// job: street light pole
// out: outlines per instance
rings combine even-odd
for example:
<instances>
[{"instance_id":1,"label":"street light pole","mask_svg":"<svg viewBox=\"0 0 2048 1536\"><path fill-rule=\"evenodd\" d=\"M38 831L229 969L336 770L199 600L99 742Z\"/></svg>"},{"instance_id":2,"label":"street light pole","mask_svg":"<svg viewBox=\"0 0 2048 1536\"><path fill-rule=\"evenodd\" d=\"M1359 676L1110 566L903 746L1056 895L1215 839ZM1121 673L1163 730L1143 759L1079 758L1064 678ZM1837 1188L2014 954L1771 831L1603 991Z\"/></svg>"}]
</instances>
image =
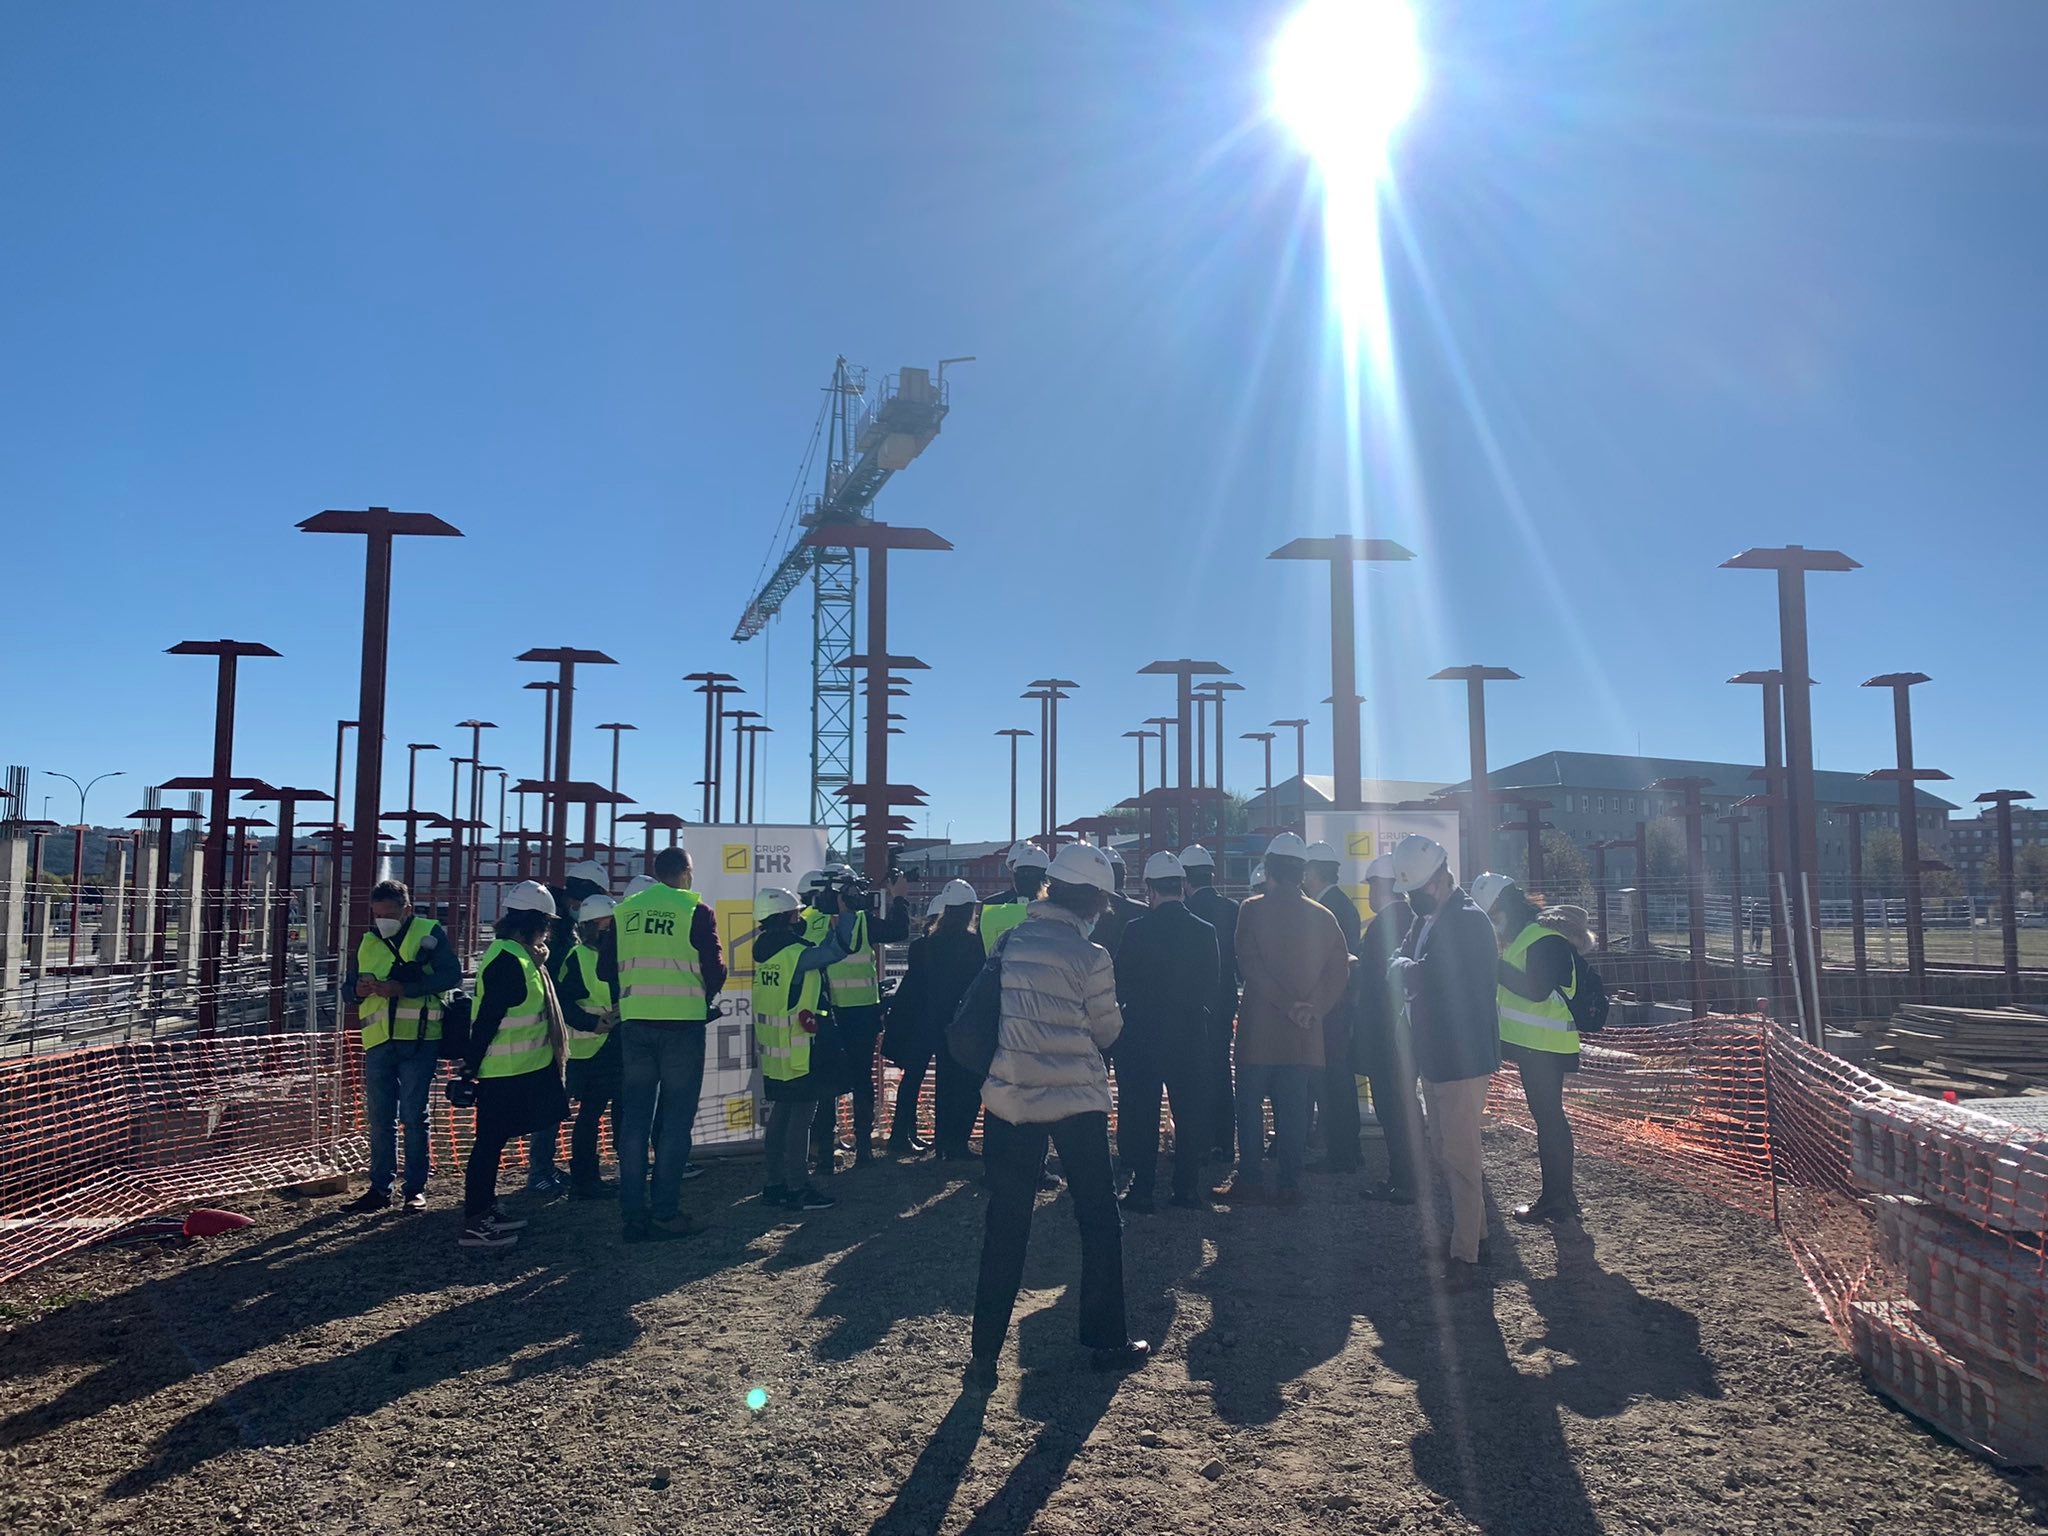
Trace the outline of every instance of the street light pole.
<instances>
[{"instance_id":1,"label":"street light pole","mask_svg":"<svg viewBox=\"0 0 2048 1536\"><path fill-rule=\"evenodd\" d=\"M107 778L124 776L125 771L117 770L96 776L82 785L70 775L49 770L42 770L46 775L62 779L78 791L80 803L79 820L74 830L74 854L72 874L70 929L66 969L75 969L77 960L77 941L82 918L83 853L86 824L86 804L90 789Z\"/></svg>"}]
</instances>

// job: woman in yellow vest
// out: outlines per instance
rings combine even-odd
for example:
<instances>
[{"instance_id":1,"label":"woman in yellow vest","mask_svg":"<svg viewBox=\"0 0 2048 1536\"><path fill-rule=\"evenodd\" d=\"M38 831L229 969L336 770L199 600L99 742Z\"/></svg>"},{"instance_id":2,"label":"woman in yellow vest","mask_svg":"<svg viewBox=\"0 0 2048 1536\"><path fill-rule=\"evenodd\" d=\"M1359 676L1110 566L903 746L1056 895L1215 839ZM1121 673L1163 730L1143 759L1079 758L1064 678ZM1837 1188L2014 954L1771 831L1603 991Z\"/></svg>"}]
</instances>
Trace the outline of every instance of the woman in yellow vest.
<instances>
[{"instance_id":1,"label":"woman in yellow vest","mask_svg":"<svg viewBox=\"0 0 2048 1536\"><path fill-rule=\"evenodd\" d=\"M567 1028L546 969L549 926L557 915L556 902L545 886L529 880L512 889L494 926L495 940L479 962L471 1038L463 1077L476 1108L476 1123L465 1178L465 1223L459 1244L465 1248L500 1249L513 1245L526 1220L508 1215L496 1203L496 1184L503 1148L514 1138L537 1132L551 1133L568 1111L563 1077L568 1054Z\"/></svg>"},{"instance_id":2,"label":"woman in yellow vest","mask_svg":"<svg viewBox=\"0 0 2048 1536\"><path fill-rule=\"evenodd\" d=\"M1580 1042L1571 1002L1576 991L1577 957L1573 944L1562 932L1542 921L1542 911L1510 877L1488 872L1474 879L1469 894L1493 922L1502 945L1497 992L1503 1058L1516 1064L1535 1131L1542 1184L1538 1199L1511 1212L1519 1222L1575 1221L1581 1212L1574 1190L1574 1141L1563 1103L1564 1078L1578 1069Z\"/></svg>"},{"instance_id":3,"label":"woman in yellow vest","mask_svg":"<svg viewBox=\"0 0 2048 1536\"><path fill-rule=\"evenodd\" d=\"M765 1133L766 1171L761 1203L800 1211L829 1209L837 1202L814 1187L807 1175L810 1131L818 1102L828 1099L836 1073L834 1033L825 986L827 968L845 958L844 931L853 927L853 914L844 914L813 943L804 936L808 920L799 898L789 890L769 887L756 893L752 1008L754 1029L768 1111Z\"/></svg>"},{"instance_id":4,"label":"woman in yellow vest","mask_svg":"<svg viewBox=\"0 0 2048 1536\"><path fill-rule=\"evenodd\" d=\"M607 1108L614 1107L621 1079L621 1053L615 1027L619 1016L611 986L598 975L599 952L613 923L614 902L608 895L587 895L577 907L576 942L561 959L556 974L556 989L568 1030L567 1091L577 1110L571 1133L570 1194L572 1199L605 1198L617 1189L602 1179L598 1141L601 1122ZM617 1156L619 1128L615 1107L612 1128L613 1154Z\"/></svg>"}]
</instances>

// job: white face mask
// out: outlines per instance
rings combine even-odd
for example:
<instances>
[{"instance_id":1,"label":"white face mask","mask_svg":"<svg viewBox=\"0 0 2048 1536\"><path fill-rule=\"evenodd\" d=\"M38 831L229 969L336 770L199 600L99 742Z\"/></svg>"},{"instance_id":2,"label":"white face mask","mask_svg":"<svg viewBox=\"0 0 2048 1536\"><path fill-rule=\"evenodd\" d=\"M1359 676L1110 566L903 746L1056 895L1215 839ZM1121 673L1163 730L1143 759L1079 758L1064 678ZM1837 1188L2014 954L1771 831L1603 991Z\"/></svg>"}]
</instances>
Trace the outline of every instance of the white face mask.
<instances>
[{"instance_id":1,"label":"white face mask","mask_svg":"<svg viewBox=\"0 0 2048 1536\"><path fill-rule=\"evenodd\" d=\"M403 927L403 919L378 917L374 920L377 931L383 937L387 939L395 937Z\"/></svg>"}]
</instances>

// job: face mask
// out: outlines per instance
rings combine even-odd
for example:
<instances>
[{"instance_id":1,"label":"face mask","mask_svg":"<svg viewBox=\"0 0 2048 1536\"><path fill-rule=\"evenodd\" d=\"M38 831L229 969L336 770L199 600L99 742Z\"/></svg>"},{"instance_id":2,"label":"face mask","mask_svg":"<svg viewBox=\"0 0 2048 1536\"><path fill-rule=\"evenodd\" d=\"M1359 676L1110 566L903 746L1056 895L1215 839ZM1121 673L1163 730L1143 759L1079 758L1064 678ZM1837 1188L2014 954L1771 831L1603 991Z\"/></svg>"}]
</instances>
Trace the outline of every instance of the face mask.
<instances>
[{"instance_id":1,"label":"face mask","mask_svg":"<svg viewBox=\"0 0 2048 1536\"><path fill-rule=\"evenodd\" d=\"M1408 899L1412 911L1419 917L1427 917L1433 914L1438 906L1437 898L1425 890L1418 889L1409 894Z\"/></svg>"},{"instance_id":2,"label":"face mask","mask_svg":"<svg viewBox=\"0 0 2048 1536\"><path fill-rule=\"evenodd\" d=\"M378 917L374 920L377 931L382 937L389 939L397 936L403 926L403 919Z\"/></svg>"}]
</instances>

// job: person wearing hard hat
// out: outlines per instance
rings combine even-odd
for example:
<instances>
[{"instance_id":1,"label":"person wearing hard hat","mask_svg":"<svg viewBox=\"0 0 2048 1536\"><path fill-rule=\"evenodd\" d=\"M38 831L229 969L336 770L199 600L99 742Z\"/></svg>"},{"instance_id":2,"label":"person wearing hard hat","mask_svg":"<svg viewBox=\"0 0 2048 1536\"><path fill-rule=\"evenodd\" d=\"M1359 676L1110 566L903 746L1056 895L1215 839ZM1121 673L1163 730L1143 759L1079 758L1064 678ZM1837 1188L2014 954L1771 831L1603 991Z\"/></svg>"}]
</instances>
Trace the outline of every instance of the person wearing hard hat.
<instances>
[{"instance_id":1,"label":"person wearing hard hat","mask_svg":"<svg viewBox=\"0 0 2048 1536\"><path fill-rule=\"evenodd\" d=\"M991 898L983 905L978 926L986 954L992 954L997 943L1004 934L1025 920L1030 904L1041 898L1045 888L1049 858L1041 848L1027 841L1019 841L1012 846L1006 857L1013 884L1011 891Z\"/></svg>"},{"instance_id":2,"label":"person wearing hard hat","mask_svg":"<svg viewBox=\"0 0 2048 1536\"><path fill-rule=\"evenodd\" d=\"M1118 954L1126 931L1131 922L1144 915L1147 907L1125 895L1128 875L1126 864L1120 852L1104 843L1103 850L1110 861L1115 888L1109 905L1096 925L1092 940L1108 950L1113 960Z\"/></svg>"},{"instance_id":3,"label":"person wearing hard hat","mask_svg":"<svg viewBox=\"0 0 2048 1536\"><path fill-rule=\"evenodd\" d=\"M1374 1109L1380 1124L1387 1165L1386 1180L1364 1187L1365 1199L1402 1205L1413 1205L1422 1156L1416 1100L1416 1076L1402 993L1389 977L1389 969L1413 918L1406 899L1393 893L1393 854L1381 853L1368 864L1365 873L1372 918L1363 936L1354 973L1355 1031L1355 1066L1369 1079Z\"/></svg>"},{"instance_id":4,"label":"person wearing hard hat","mask_svg":"<svg viewBox=\"0 0 2048 1536\"><path fill-rule=\"evenodd\" d=\"M1170 1101L1174 1129L1173 1204L1183 1207L1204 1207L1201 1161L1209 1142L1202 1121L1208 1016L1219 992L1220 960L1216 931L1186 907L1184 867L1172 852L1151 854L1143 871L1151 909L1129 925L1115 960L1117 991L1126 1024L1113 1053L1117 1092L1117 1154L1130 1183L1122 1201L1126 1211L1153 1212L1162 1091Z\"/></svg>"},{"instance_id":5,"label":"person wearing hard hat","mask_svg":"<svg viewBox=\"0 0 2048 1536\"><path fill-rule=\"evenodd\" d=\"M1240 903L1224 895L1215 885L1216 863L1213 854L1199 843L1183 849L1178 856L1187 882L1187 910L1209 924L1216 933L1219 950L1219 979L1216 999L1208 1014L1202 1071L1204 1108L1195 1120L1204 1127L1210 1155L1227 1164L1235 1153L1235 1122L1232 1071L1232 1037L1238 1009L1239 977L1235 955L1235 935Z\"/></svg>"},{"instance_id":6,"label":"person wearing hard hat","mask_svg":"<svg viewBox=\"0 0 2048 1536\"><path fill-rule=\"evenodd\" d=\"M584 859L567 865L563 887L551 889L559 912L549 935L549 951L558 969L576 945L581 904L606 892L608 877L605 867L595 859ZM557 1168L554 1134L536 1133L528 1141L528 1169L526 1189L531 1194L556 1195L570 1185Z\"/></svg>"},{"instance_id":7,"label":"person wearing hard hat","mask_svg":"<svg viewBox=\"0 0 2048 1536\"><path fill-rule=\"evenodd\" d=\"M1080 1342L1100 1370L1128 1369L1147 1360L1151 1346L1128 1336L1119 1221L1107 1127L1112 1104L1104 1057L1123 1029L1110 956L1087 937L1115 888L1111 867L1103 851L1082 843L1062 848L1048 869L1048 893L1004 939L998 951L1000 990L998 1040L981 1092L985 1110L984 1151L989 1194L972 1329L972 1357L965 1380L970 1390L990 1391L1023 1276L1030 1229L1048 1144L1057 1148L1073 1201L1081 1241Z\"/></svg>"},{"instance_id":8,"label":"person wearing hard hat","mask_svg":"<svg viewBox=\"0 0 2048 1536\"><path fill-rule=\"evenodd\" d=\"M835 1173L838 1096L850 1093L855 1166L870 1163L878 1092L877 1045L882 1028L881 964L878 946L907 941L911 932L906 878L898 871L883 891L884 911L872 911L874 891L847 865L832 865L813 883L803 915L805 937L818 945L842 915L849 919L843 954L828 970L826 986L831 1001L842 1079L831 1092L819 1095L811 1147L818 1175Z\"/></svg>"},{"instance_id":9,"label":"person wearing hard hat","mask_svg":"<svg viewBox=\"0 0 2048 1536\"><path fill-rule=\"evenodd\" d=\"M633 877L627 883L618 899L622 902L640 894L657 883L652 875L644 873Z\"/></svg>"},{"instance_id":10,"label":"person wearing hard hat","mask_svg":"<svg viewBox=\"0 0 2048 1536\"><path fill-rule=\"evenodd\" d=\"M1324 1067L1314 1085L1317 1124L1323 1145L1324 1167L1331 1172L1355 1174L1361 1167L1357 1077L1353 1067L1354 991L1348 986L1345 995L1324 1019ZM1356 902L1338 881L1343 857L1333 844L1322 839L1308 845L1304 891L1336 919L1349 955L1356 958L1362 946L1362 925Z\"/></svg>"},{"instance_id":11,"label":"person wearing hard hat","mask_svg":"<svg viewBox=\"0 0 2048 1536\"><path fill-rule=\"evenodd\" d=\"M563 1080L568 1056L567 1025L547 972L549 930L559 913L552 893L538 882L526 881L512 888L494 925L494 940L477 967L477 993L462 1080L475 1104L476 1122L465 1177L465 1219L459 1245L475 1250L510 1247L527 1221L510 1216L496 1202L496 1182L504 1147L517 1135L552 1134L569 1109Z\"/></svg>"},{"instance_id":12,"label":"person wearing hard hat","mask_svg":"<svg viewBox=\"0 0 2048 1536\"><path fill-rule=\"evenodd\" d=\"M1492 923L1453 880L1445 850L1430 838L1410 834L1394 850L1393 890L1407 899L1415 919L1389 969L1405 993L1416 1065L1421 1076L1429 1146L1449 1185L1454 1223L1445 1257L1452 1284L1469 1284L1485 1261L1486 1222L1482 1127L1488 1080L1501 1063L1496 985L1498 950Z\"/></svg>"},{"instance_id":13,"label":"person wearing hard hat","mask_svg":"<svg viewBox=\"0 0 2048 1536\"><path fill-rule=\"evenodd\" d=\"M950 1057L944 1032L966 991L986 961L975 925L979 903L971 884L958 879L949 881L930 901L922 935L909 945L906 974L891 1001L885 1052L903 1071L896 1096L888 1144L892 1155L905 1156L932 1149L917 1134L918 1106L922 1085L937 1060L934 1100L935 1143L941 1156L950 1160L968 1157L968 1142L978 1105L973 1078Z\"/></svg>"},{"instance_id":14,"label":"person wearing hard hat","mask_svg":"<svg viewBox=\"0 0 2048 1536\"><path fill-rule=\"evenodd\" d=\"M1545 915L1511 877L1490 872L1475 879L1470 892L1475 904L1490 917L1502 947L1498 967L1497 1001L1502 1056L1516 1066L1537 1138L1541 1188L1537 1200L1514 1208L1513 1218L1526 1223L1578 1220L1580 1209L1574 1187L1574 1140L1563 1102L1565 1078L1579 1069L1580 1038L1573 1006L1579 979L1578 951L1565 933L1543 921Z\"/></svg>"},{"instance_id":15,"label":"person wearing hard hat","mask_svg":"<svg viewBox=\"0 0 2048 1536\"><path fill-rule=\"evenodd\" d=\"M753 904L757 930L753 943L752 1021L769 1111L764 1132L766 1161L762 1204L799 1211L831 1209L836 1202L808 1181L808 1152L817 1101L828 1096L836 1072L831 1057L836 1047L826 984L829 968L846 954L844 939L854 928L854 913L843 914L814 944L805 935L805 910L795 892L768 886L758 891Z\"/></svg>"},{"instance_id":16,"label":"person wearing hard hat","mask_svg":"<svg viewBox=\"0 0 2048 1536\"><path fill-rule=\"evenodd\" d=\"M556 967L556 990L568 1029L569 1059L565 1085L577 1112L571 1128L569 1193L573 1199L603 1198L615 1190L602 1179L598 1137L604 1112L615 1105L620 1081L620 1051L616 1028L618 1013L612 988L599 973L600 957L613 925L615 904L608 895L587 896L577 908L576 941ZM616 1158L619 1139L618 1116L613 1113L612 1146Z\"/></svg>"},{"instance_id":17,"label":"person wearing hard hat","mask_svg":"<svg viewBox=\"0 0 2048 1536\"><path fill-rule=\"evenodd\" d=\"M461 988L460 963L439 922L414 912L409 891L401 881L379 882L371 892L372 927L359 940L354 962L345 978L342 995L354 1003L362 1046L363 1093L371 1162L368 1189L345 1208L353 1213L388 1209L398 1171L397 1127L402 1123L405 1134L405 1178L401 1196L404 1210L417 1212L426 1209L425 1187L430 1174L429 1101L437 1067L446 994Z\"/></svg>"},{"instance_id":18,"label":"person wearing hard hat","mask_svg":"<svg viewBox=\"0 0 2048 1536\"><path fill-rule=\"evenodd\" d=\"M726 977L714 909L691 889L692 869L688 850L672 846L656 854L653 886L618 904L611 938L600 958L600 977L614 987L620 1018L621 1079L617 1112L620 1121L621 1207L624 1240L630 1243L687 1237L703 1227L680 1213L680 1199L703 1082L707 1027ZM654 1142L652 1190L648 1176L650 1142Z\"/></svg>"},{"instance_id":19,"label":"person wearing hard hat","mask_svg":"<svg viewBox=\"0 0 2048 1536\"><path fill-rule=\"evenodd\" d=\"M1349 982L1350 956L1335 918L1303 892L1308 845L1294 833L1284 832L1271 839L1263 860L1267 890L1246 900L1239 913L1236 953L1244 988L1237 1039L1237 1170L1234 1179L1213 1193L1237 1204L1266 1199L1264 1103L1271 1099L1279 1168L1277 1199L1284 1204L1300 1203L1312 1085L1323 1066L1324 1016L1341 1002Z\"/></svg>"}]
</instances>

